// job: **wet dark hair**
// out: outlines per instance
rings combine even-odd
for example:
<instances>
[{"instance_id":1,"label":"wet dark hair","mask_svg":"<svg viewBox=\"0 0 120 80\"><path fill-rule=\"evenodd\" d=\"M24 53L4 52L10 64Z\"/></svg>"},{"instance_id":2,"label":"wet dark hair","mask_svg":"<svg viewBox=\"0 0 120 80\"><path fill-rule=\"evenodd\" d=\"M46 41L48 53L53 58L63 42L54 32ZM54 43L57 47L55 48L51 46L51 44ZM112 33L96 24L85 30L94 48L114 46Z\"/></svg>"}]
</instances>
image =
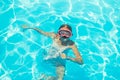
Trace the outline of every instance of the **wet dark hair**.
<instances>
[{"instance_id":1,"label":"wet dark hair","mask_svg":"<svg viewBox=\"0 0 120 80\"><path fill-rule=\"evenodd\" d=\"M62 27L67 27L72 33L72 27L70 25L66 24L62 24L59 29L64 28Z\"/></svg>"}]
</instances>

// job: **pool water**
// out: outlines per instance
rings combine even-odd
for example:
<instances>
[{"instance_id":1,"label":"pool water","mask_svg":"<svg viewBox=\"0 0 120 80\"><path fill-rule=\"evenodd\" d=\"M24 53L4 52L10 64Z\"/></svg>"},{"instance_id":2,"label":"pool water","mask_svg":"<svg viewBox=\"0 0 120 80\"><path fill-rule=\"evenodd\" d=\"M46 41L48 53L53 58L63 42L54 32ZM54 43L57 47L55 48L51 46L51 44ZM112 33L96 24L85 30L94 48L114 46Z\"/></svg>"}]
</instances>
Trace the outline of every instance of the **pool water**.
<instances>
[{"instance_id":1,"label":"pool water","mask_svg":"<svg viewBox=\"0 0 120 80\"><path fill-rule=\"evenodd\" d=\"M0 0L0 80L38 80L38 79L42 73L47 73L48 70L49 72L48 74L52 74L51 72L54 72L52 68L46 68L49 66L43 66L45 65L41 63L42 56L42 52L43 54L47 48L48 49L51 43L52 43L51 39L48 38L44 36L33 30L25 30L20 27L23 25L25 25L39 28L45 31L52 32L56 32L57 34L57 31L60 25L66 23L72 26L73 30L73 35L71 39L74 40L82 56L84 61L84 65L79 65L73 62L69 61L67 61L66 65L66 69L65 73L64 80L120 80L120 24L120 0ZM69 51L68 55L74 57L72 51Z\"/></svg>"}]
</instances>

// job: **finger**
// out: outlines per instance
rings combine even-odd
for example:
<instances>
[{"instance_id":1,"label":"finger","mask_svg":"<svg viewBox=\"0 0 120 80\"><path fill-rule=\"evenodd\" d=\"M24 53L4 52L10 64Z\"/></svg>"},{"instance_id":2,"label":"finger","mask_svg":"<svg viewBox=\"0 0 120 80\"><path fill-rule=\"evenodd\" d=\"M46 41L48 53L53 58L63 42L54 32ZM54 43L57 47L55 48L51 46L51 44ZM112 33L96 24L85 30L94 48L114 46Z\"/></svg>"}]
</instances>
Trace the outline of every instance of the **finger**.
<instances>
[{"instance_id":1,"label":"finger","mask_svg":"<svg viewBox=\"0 0 120 80\"><path fill-rule=\"evenodd\" d=\"M22 28L27 28L27 25L22 25Z\"/></svg>"}]
</instances>

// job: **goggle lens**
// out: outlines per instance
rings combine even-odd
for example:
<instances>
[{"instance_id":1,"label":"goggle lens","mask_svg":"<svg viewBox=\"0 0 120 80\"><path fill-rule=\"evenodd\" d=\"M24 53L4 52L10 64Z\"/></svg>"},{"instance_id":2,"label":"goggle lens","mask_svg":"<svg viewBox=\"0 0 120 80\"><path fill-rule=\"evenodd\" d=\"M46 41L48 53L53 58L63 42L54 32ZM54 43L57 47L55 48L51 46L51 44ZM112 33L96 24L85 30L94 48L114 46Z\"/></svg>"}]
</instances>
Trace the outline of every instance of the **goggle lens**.
<instances>
[{"instance_id":1,"label":"goggle lens","mask_svg":"<svg viewBox=\"0 0 120 80\"><path fill-rule=\"evenodd\" d=\"M62 30L60 30L59 33L60 36L70 37L72 35L70 31Z\"/></svg>"}]
</instances>

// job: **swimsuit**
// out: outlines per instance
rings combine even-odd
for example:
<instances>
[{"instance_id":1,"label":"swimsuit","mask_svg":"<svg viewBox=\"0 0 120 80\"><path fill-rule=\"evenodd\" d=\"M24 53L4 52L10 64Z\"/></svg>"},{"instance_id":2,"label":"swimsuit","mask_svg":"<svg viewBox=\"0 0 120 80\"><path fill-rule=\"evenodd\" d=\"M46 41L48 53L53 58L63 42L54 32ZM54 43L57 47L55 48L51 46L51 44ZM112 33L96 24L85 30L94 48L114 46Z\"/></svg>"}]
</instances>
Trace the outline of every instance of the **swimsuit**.
<instances>
[{"instance_id":1,"label":"swimsuit","mask_svg":"<svg viewBox=\"0 0 120 80\"><path fill-rule=\"evenodd\" d=\"M64 51L69 47L67 46L58 45L57 43L53 43L49 50L48 51L44 58L44 62L45 61L49 63L52 63L52 65L59 66L65 66L65 60L60 57L60 54L64 53L62 52Z\"/></svg>"}]
</instances>

